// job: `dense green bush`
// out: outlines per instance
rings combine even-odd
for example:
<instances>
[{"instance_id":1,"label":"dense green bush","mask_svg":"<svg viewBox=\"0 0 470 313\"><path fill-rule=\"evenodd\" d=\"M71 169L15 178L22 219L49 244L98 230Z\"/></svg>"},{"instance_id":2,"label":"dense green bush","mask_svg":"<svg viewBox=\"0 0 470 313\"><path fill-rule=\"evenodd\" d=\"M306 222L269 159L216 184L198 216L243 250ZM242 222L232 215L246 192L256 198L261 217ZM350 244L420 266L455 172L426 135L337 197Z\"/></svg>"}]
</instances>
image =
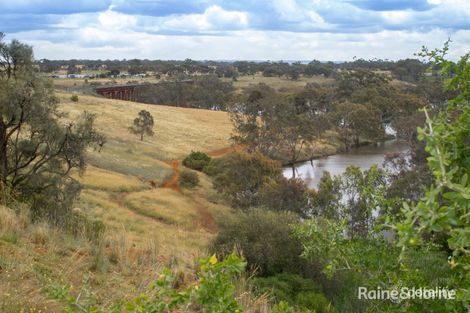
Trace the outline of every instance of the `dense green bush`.
<instances>
[{"instance_id":1,"label":"dense green bush","mask_svg":"<svg viewBox=\"0 0 470 313\"><path fill-rule=\"evenodd\" d=\"M189 168L194 170L201 171L210 163L211 159L211 157L206 154L202 152L196 151L197 152L193 151L183 160L183 165Z\"/></svg>"},{"instance_id":2,"label":"dense green bush","mask_svg":"<svg viewBox=\"0 0 470 313\"><path fill-rule=\"evenodd\" d=\"M305 278L297 274L282 273L267 277L258 277L254 279L256 290L261 294L269 291L278 302L284 300L293 303L297 295L301 292L314 292L319 293L322 289L318 286L310 279Z\"/></svg>"},{"instance_id":3,"label":"dense green bush","mask_svg":"<svg viewBox=\"0 0 470 313\"><path fill-rule=\"evenodd\" d=\"M270 159L258 152L257 153L233 152L221 158L216 167L216 173L213 180L214 188L219 192L224 194L234 207L243 208L247 208L258 204L260 188L269 181L278 181L282 176L282 170L279 162Z\"/></svg>"},{"instance_id":4,"label":"dense green bush","mask_svg":"<svg viewBox=\"0 0 470 313\"><path fill-rule=\"evenodd\" d=\"M259 277L254 280L256 289L259 294L268 293L272 295L276 301L280 302L285 301L292 305L297 307L300 309L307 309L319 313L335 312L334 311L332 306L322 293L321 289L314 281L295 274L283 273L268 277Z\"/></svg>"},{"instance_id":5,"label":"dense green bush","mask_svg":"<svg viewBox=\"0 0 470 313\"><path fill-rule=\"evenodd\" d=\"M78 99L78 95L75 94L71 96L70 99L72 102L78 102L79 98Z\"/></svg>"},{"instance_id":6,"label":"dense green bush","mask_svg":"<svg viewBox=\"0 0 470 313\"><path fill-rule=\"evenodd\" d=\"M223 159L219 158L212 158L208 164L204 167L202 171L207 175L212 177L216 175L221 169L221 164L223 161Z\"/></svg>"},{"instance_id":7,"label":"dense green bush","mask_svg":"<svg viewBox=\"0 0 470 313\"><path fill-rule=\"evenodd\" d=\"M282 177L275 181L272 180L267 182L260 188L259 197L259 205L268 209L278 211L288 211L296 213L306 218L312 210L311 205L311 199L314 194L313 190L310 190L304 181L298 178L287 179Z\"/></svg>"},{"instance_id":8,"label":"dense green bush","mask_svg":"<svg viewBox=\"0 0 470 313\"><path fill-rule=\"evenodd\" d=\"M195 188L199 183L199 178L197 174L197 173L188 170L184 170L180 172L179 183L180 187L187 188Z\"/></svg>"},{"instance_id":9,"label":"dense green bush","mask_svg":"<svg viewBox=\"0 0 470 313\"><path fill-rule=\"evenodd\" d=\"M270 275L282 272L300 272L305 263L300 257L302 249L299 241L291 237L291 224L297 223L299 219L297 215L286 212L276 212L259 209L251 209L246 212L239 211L234 217L225 219L221 223L218 234L212 243L212 251L226 255L233 251L234 247L238 247L246 258L249 267L253 269L256 268L259 275Z\"/></svg>"},{"instance_id":10,"label":"dense green bush","mask_svg":"<svg viewBox=\"0 0 470 313\"><path fill-rule=\"evenodd\" d=\"M297 295L295 299L294 304L295 305L302 308L307 308L312 310L316 313L331 313L336 312L330 302L326 299L324 295L320 293L310 292L302 292Z\"/></svg>"}]
</instances>

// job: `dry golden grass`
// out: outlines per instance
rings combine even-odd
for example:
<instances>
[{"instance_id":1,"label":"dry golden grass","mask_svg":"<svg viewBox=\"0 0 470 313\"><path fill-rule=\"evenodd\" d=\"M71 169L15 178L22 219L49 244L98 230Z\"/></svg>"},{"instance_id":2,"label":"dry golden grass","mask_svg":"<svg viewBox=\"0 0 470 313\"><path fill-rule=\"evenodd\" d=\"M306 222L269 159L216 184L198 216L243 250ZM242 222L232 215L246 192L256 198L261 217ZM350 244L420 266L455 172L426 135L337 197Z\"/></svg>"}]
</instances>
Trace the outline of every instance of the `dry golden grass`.
<instances>
[{"instance_id":1,"label":"dry golden grass","mask_svg":"<svg viewBox=\"0 0 470 313\"><path fill-rule=\"evenodd\" d=\"M156 218L150 217L144 213L135 211L127 206L126 201L127 196L132 198L133 193L125 194L116 193L112 194L103 191L85 190L81 196L81 205L86 212L104 221L109 231L116 232L122 232L126 234L126 240L134 244L139 245L145 244L149 240L158 240L161 256L165 259L177 256L179 260L183 265L192 262L193 256L205 250L209 241L214 236L200 228L193 228L191 223L181 226L177 224L170 224L166 221L162 221ZM141 205L141 210L147 210L150 212L156 206L151 202L139 201ZM187 201L184 197L171 194L172 190L167 190L170 191L170 198L174 199L173 205ZM185 205L181 208L194 217L194 212L190 212L191 208ZM158 192L163 189L148 190L148 192ZM184 220L184 214L180 211L180 218ZM162 200L171 203L169 199L165 199L162 195ZM195 216L196 220L199 216Z\"/></svg>"},{"instance_id":2,"label":"dry golden grass","mask_svg":"<svg viewBox=\"0 0 470 313\"><path fill-rule=\"evenodd\" d=\"M240 90L247 87L251 85L256 85L262 83L266 84L276 90L282 92L296 92L300 91L304 88L307 83L328 84L332 83L333 79L321 76L305 77L301 77L297 80L293 80L283 77L265 77L261 74L257 74L253 76L252 75L236 77L238 78L233 84L236 90Z\"/></svg>"},{"instance_id":3,"label":"dry golden grass","mask_svg":"<svg viewBox=\"0 0 470 313\"><path fill-rule=\"evenodd\" d=\"M80 95L78 103L74 103L69 100L71 94L57 93L61 101L60 109L68 113L68 119L74 119L85 110L97 114L97 128L107 136L107 142L101 152L89 151L88 156L90 163L95 166L89 166L82 180L86 188L82 193L79 205L84 211L102 220L108 228L115 231L124 230L128 241L140 244L157 237L162 256L178 256L183 264L191 261L193 255L205 250L208 242L213 235L201 228L199 212L200 207L186 195L167 189L148 189L149 182L154 181L158 187L173 174L166 160L181 159L193 150L208 151L223 149L230 145L229 139L232 127L227 113L204 110L151 105ZM150 111L155 121L155 137L145 137L143 142L127 131L137 113L143 109ZM213 211L219 216L229 209L221 204ZM211 213L214 205L207 201L201 199ZM211 183L205 183L204 189L212 189Z\"/></svg>"},{"instance_id":4,"label":"dry golden grass","mask_svg":"<svg viewBox=\"0 0 470 313\"><path fill-rule=\"evenodd\" d=\"M70 94L58 93L61 102L60 109L69 113L69 118L74 119L85 110L97 114L97 128L105 134L110 141L103 151L107 149L114 149L113 154L117 158L123 155L128 162L137 157L141 157L144 162L147 158L160 160L181 159L193 150L209 151L226 147L230 145L230 138L232 126L227 113L207 110L143 104L132 102L115 100L83 95L79 95L79 101L75 103L70 101ZM155 124L154 129L155 135L151 137L145 137L142 143L137 136L129 133L128 128L139 111L144 109L149 111L154 118Z\"/></svg>"},{"instance_id":5,"label":"dry golden grass","mask_svg":"<svg viewBox=\"0 0 470 313\"><path fill-rule=\"evenodd\" d=\"M110 171L91 166L88 166L85 174L81 177L78 178L85 188L94 190L111 191L115 192L120 191L126 192L127 191L137 191L149 188L148 184L145 183L141 180L134 176L120 174L120 173Z\"/></svg>"},{"instance_id":6,"label":"dry golden grass","mask_svg":"<svg viewBox=\"0 0 470 313\"><path fill-rule=\"evenodd\" d=\"M13 210L10 209L6 207L0 205L0 236L4 236L5 235L13 232L17 232L19 229L18 220Z\"/></svg>"},{"instance_id":7,"label":"dry golden grass","mask_svg":"<svg viewBox=\"0 0 470 313\"><path fill-rule=\"evenodd\" d=\"M69 283L73 285L72 294L77 295L82 287L84 277L90 277L86 287L96 293L98 304L105 305L120 299L129 299L145 289L156 277L162 266L171 266L174 270L185 271L194 266L196 258L205 254L208 244L215 234L207 229L201 220L204 212L214 215L216 221L231 211L212 189L211 181L204 175L200 175L201 186L191 191L180 192L165 188L150 188L150 180L159 186L174 173L168 160L180 160L193 150L208 151L224 149L230 145L231 124L226 113L201 110L140 104L81 95L77 104L69 100L70 94L58 93L61 103L59 108L68 114L64 121L74 119L85 110L97 115L97 128L107 136L107 142L101 152L89 151L87 155L89 162L86 173L79 178L85 187L76 205L77 209L87 216L100 219L106 225L106 230L100 242L93 242L83 237L74 237L44 224L29 224L25 214L19 216L9 209L0 206L0 304L0 311L6 307L14 309L5 312L13 312L17 309L31 307L33 311L46 308L46 312L60 312L63 304L50 298L44 288L52 286L60 286ZM143 142L126 130L141 109L149 110L155 119L155 137L145 137ZM11 301L1 299L4 294L15 295Z\"/></svg>"},{"instance_id":8,"label":"dry golden grass","mask_svg":"<svg viewBox=\"0 0 470 313\"><path fill-rule=\"evenodd\" d=\"M126 78L99 78L87 79L88 83L85 82L85 79L81 78L60 78L52 80L55 87L60 88L64 88L78 86L89 86L93 83L98 83L98 86L115 85L127 84L129 82L141 84L139 83L156 83L160 81L153 77L140 78L130 77ZM63 75L67 73L58 73Z\"/></svg>"},{"instance_id":9,"label":"dry golden grass","mask_svg":"<svg viewBox=\"0 0 470 313\"><path fill-rule=\"evenodd\" d=\"M11 218L13 213L6 209L0 207L1 217L9 216L8 229L16 231L17 240L13 242L0 237L0 312L10 313L23 311L28 312L62 312L64 303L53 298L50 292L71 285L70 294L76 298L79 294L86 299L88 290L95 294L99 305L108 305L122 299L128 299L147 289L149 283L155 280L163 265L175 264L176 268L181 265L171 262L172 258L180 258L180 255L168 256L161 255L159 240L148 238L139 243L132 241L125 230L107 231L99 242L91 242L85 238L69 235L62 230L58 230L44 223L30 225L25 229L19 230ZM6 220L2 218L2 226L7 226Z\"/></svg>"},{"instance_id":10,"label":"dry golden grass","mask_svg":"<svg viewBox=\"0 0 470 313\"><path fill-rule=\"evenodd\" d=\"M186 229L194 229L197 225L196 223L199 217L192 204L188 198L184 197L179 193L170 189L163 189L159 188L146 191L137 192L129 194L125 199L127 207L140 214L157 220L170 225L176 225Z\"/></svg>"},{"instance_id":11,"label":"dry golden grass","mask_svg":"<svg viewBox=\"0 0 470 313\"><path fill-rule=\"evenodd\" d=\"M82 180L86 188L82 193L78 206L84 211L102 220L109 229L115 231L123 230L126 235L126 241L141 245L157 237L161 255L165 257L177 256L181 263L190 263L194 255L205 250L208 242L213 235L202 228L200 220L200 204L184 194L167 189L148 189L152 180L158 187L173 174L167 160L181 159L193 150L208 151L223 149L230 145L229 139L232 127L227 113L204 110L151 105L80 95L78 103L74 103L69 100L71 94L57 93L61 101L60 109L68 113L68 119L74 119L85 110L97 114L97 128L107 136L107 141L101 152L89 151L88 156L90 164ZM155 137L145 137L143 142L127 131L137 113L143 109L150 111L155 121ZM215 205L203 199L204 195L200 195L201 200L211 213L220 216L229 209L222 205ZM206 182L204 189L212 190L211 182Z\"/></svg>"}]
</instances>

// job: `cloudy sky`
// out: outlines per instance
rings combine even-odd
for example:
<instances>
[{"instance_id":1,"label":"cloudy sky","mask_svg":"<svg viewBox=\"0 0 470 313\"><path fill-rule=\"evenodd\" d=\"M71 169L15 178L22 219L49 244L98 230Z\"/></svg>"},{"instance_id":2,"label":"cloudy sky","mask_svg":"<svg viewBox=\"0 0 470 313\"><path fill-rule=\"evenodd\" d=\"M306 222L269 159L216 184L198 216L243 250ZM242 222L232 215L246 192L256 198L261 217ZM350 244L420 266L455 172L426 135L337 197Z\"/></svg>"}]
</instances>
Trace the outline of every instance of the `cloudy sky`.
<instances>
[{"instance_id":1,"label":"cloudy sky","mask_svg":"<svg viewBox=\"0 0 470 313\"><path fill-rule=\"evenodd\" d=\"M67 1L51 0L6 0L0 2L0 31L7 33L7 39L17 38L34 46L36 58L63 59L79 58L100 59L146 58L151 59L181 59L190 58L199 60L212 59L278 60L351 60L355 57L393 59L412 57L424 45L432 48L441 46L448 37L452 38L451 55L454 58L470 51L470 0L191 0L71 0Z\"/></svg>"}]
</instances>

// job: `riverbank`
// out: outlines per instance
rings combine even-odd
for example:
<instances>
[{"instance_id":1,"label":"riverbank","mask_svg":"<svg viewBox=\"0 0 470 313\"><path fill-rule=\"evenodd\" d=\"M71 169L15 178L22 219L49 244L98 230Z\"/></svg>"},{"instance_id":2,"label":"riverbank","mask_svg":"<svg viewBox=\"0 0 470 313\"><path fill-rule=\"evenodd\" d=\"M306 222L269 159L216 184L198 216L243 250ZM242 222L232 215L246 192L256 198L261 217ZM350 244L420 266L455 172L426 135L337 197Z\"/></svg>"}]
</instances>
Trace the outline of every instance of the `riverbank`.
<instances>
[{"instance_id":1,"label":"riverbank","mask_svg":"<svg viewBox=\"0 0 470 313\"><path fill-rule=\"evenodd\" d=\"M348 166L353 165L357 166L363 170L369 169L374 164L381 167L385 159L386 153L403 152L409 150L408 145L404 142L395 139L381 142L376 144L357 147L346 152L339 153L310 160L310 159L295 164L295 176L305 180L310 188L317 188L324 171L328 171L333 175L340 175L345 171ZM293 178L292 165L284 166L283 174L287 178Z\"/></svg>"},{"instance_id":2,"label":"riverbank","mask_svg":"<svg viewBox=\"0 0 470 313\"><path fill-rule=\"evenodd\" d=\"M392 135L386 135L383 140L378 141L374 141L364 140L357 144L352 145L350 149L346 149L343 145L339 144L337 140L336 140L331 143L321 143L320 149L316 151L313 155L309 156L305 155L303 152L298 159L293 165L291 162L284 160L280 160L282 167L291 167L294 165L312 161L327 157L338 154L343 154L348 153L362 147L367 147L379 145L392 140L398 140Z\"/></svg>"}]
</instances>

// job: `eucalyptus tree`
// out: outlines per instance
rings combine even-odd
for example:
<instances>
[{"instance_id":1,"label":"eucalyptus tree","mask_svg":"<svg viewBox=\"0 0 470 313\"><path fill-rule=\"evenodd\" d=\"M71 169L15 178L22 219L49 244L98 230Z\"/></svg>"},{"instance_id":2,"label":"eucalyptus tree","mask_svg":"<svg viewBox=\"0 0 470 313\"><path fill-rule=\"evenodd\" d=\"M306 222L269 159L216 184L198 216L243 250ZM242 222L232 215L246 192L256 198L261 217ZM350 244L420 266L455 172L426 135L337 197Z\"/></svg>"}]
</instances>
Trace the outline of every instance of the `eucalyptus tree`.
<instances>
[{"instance_id":1,"label":"eucalyptus tree","mask_svg":"<svg viewBox=\"0 0 470 313\"><path fill-rule=\"evenodd\" d=\"M236 143L244 145L250 152L259 151L269 157L280 160L292 166L293 172L293 176L295 176L295 165L301 158L310 143L314 141L318 132L318 128L315 128L314 120L307 111L301 111L295 101L291 96L287 96L276 93L273 89L261 83L258 87L248 90L244 99L232 107L230 114L234 128L234 134L232 138Z\"/></svg>"},{"instance_id":2,"label":"eucalyptus tree","mask_svg":"<svg viewBox=\"0 0 470 313\"><path fill-rule=\"evenodd\" d=\"M141 110L138 114L138 115L134 120L132 126L129 127L129 132L133 134L136 134L140 136L140 140L143 141L143 137L144 135L153 136L154 134L153 130L154 122L153 117L150 112L145 110Z\"/></svg>"},{"instance_id":3,"label":"eucalyptus tree","mask_svg":"<svg viewBox=\"0 0 470 313\"><path fill-rule=\"evenodd\" d=\"M61 214L59 209L69 208L79 191L79 184L72 174L77 171L81 173L85 170L85 151L89 147L101 148L105 141L104 136L94 129L95 115L85 112L78 118L71 120L58 110L58 101L54 94L52 84L38 73L34 64L32 47L15 40L8 43L4 42L4 35L0 33L0 183L2 190L1 196L4 201L7 195L31 202L33 213L41 213L58 218Z\"/></svg>"}]
</instances>

